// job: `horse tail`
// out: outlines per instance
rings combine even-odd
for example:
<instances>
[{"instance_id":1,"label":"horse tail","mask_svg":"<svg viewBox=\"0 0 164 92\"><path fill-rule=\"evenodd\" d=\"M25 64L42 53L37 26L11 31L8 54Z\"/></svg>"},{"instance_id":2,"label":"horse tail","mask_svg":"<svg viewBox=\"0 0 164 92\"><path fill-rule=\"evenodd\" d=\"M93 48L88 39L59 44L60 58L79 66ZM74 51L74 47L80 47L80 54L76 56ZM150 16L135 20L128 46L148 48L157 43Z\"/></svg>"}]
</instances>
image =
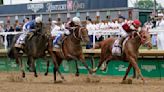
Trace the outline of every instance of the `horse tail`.
<instances>
[{"instance_id":1,"label":"horse tail","mask_svg":"<svg viewBox=\"0 0 164 92\"><path fill-rule=\"evenodd\" d=\"M98 49L101 48L101 42L97 42L99 43L96 43L94 49Z\"/></svg>"}]
</instances>

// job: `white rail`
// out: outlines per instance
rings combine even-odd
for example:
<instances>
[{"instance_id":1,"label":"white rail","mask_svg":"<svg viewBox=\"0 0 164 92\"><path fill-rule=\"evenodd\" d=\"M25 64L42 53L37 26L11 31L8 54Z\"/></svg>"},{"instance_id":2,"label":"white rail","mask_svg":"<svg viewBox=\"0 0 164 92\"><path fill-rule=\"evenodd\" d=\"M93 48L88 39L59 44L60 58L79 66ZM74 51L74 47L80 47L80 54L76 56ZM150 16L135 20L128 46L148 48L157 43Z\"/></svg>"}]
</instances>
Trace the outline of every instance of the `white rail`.
<instances>
[{"instance_id":1,"label":"white rail","mask_svg":"<svg viewBox=\"0 0 164 92\"><path fill-rule=\"evenodd\" d=\"M100 31L96 30L90 30L88 33L89 35L93 35L93 47L95 44L95 39L96 35L119 35L120 31L121 30L98 30ZM4 40L5 49L7 49L7 42L8 44L7 39L7 35L15 35L23 32L0 32L0 35L4 36L5 39ZM148 31L152 34L158 34L160 32L164 32L164 29L151 29Z\"/></svg>"},{"instance_id":2,"label":"white rail","mask_svg":"<svg viewBox=\"0 0 164 92\"><path fill-rule=\"evenodd\" d=\"M4 40L5 50L7 50L8 41L7 40L7 35L15 35L23 32L0 32L0 35L4 36Z\"/></svg>"}]
</instances>

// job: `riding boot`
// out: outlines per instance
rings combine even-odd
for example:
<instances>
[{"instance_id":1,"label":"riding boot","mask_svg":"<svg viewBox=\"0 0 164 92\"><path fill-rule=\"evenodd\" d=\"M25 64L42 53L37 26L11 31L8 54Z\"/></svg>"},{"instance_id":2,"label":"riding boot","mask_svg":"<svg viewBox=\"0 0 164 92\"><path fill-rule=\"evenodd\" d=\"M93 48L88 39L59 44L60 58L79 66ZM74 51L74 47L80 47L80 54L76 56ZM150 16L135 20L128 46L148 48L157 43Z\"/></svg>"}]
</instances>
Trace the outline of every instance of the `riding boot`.
<instances>
[{"instance_id":1,"label":"riding boot","mask_svg":"<svg viewBox=\"0 0 164 92\"><path fill-rule=\"evenodd\" d=\"M58 34L53 41L54 47L59 48L61 47L59 45L58 42L62 37L62 34Z\"/></svg>"},{"instance_id":2,"label":"riding boot","mask_svg":"<svg viewBox=\"0 0 164 92\"><path fill-rule=\"evenodd\" d=\"M122 48L123 41L124 41L126 37L120 37L119 40L119 47Z\"/></svg>"},{"instance_id":3,"label":"riding boot","mask_svg":"<svg viewBox=\"0 0 164 92\"><path fill-rule=\"evenodd\" d=\"M34 34L33 32L29 32L27 35L29 36L27 36L28 38L26 39L30 40Z\"/></svg>"}]
</instances>

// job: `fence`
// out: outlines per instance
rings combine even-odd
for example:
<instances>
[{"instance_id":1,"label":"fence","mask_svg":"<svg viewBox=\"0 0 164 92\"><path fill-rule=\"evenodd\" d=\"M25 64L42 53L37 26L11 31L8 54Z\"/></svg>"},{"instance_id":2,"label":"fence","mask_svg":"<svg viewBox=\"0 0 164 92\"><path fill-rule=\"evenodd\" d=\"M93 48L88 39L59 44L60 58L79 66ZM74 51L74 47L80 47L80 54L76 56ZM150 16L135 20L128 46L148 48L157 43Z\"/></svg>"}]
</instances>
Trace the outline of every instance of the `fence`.
<instances>
[{"instance_id":1,"label":"fence","mask_svg":"<svg viewBox=\"0 0 164 92\"><path fill-rule=\"evenodd\" d=\"M120 31L121 30L115 29L117 30L89 30L88 34L91 35L93 35L93 46L95 46L95 40L97 35L102 35L106 36L113 35L119 35ZM7 50L7 43L8 43L7 39L7 35L15 35L19 33L23 33L21 32L1 32L0 35L3 35L5 39L4 40L5 50ZM148 31L153 35L160 33L158 32L163 32L164 34L164 30L160 29L152 29ZM54 33L56 34L59 32Z\"/></svg>"},{"instance_id":2,"label":"fence","mask_svg":"<svg viewBox=\"0 0 164 92\"><path fill-rule=\"evenodd\" d=\"M143 75L149 77L164 77L164 62L163 57L159 59L155 58L148 58L146 59L141 57L138 61L138 64L141 70ZM124 75L127 68L128 64L127 62L117 61L111 61L108 66L107 69L107 71L103 72L102 71L98 71L97 74L104 75L111 75L122 76ZM19 69L17 65L14 60L11 60L5 57L1 57L0 62L0 71L18 71ZM64 61L62 64L62 66L60 68L61 71L65 73L75 73L76 71L74 62L68 62ZM93 35L94 38L96 35L112 35L119 34L119 30L114 30L104 31L100 30L102 31L89 31L89 35ZM38 59L36 63L37 71L41 72L45 72L46 68L46 62L40 59ZM164 52L162 51L157 51L156 49L155 54L153 50L144 52L140 51L141 56L142 55L155 56L164 56ZM22 32L2 32L0 35L3 35L5 38L4 45L5 43L5 49L7 49L7 35L14 35ZM80 73L82 73L87 74L88 72L84 66L79 62L78 62ZM96 51L96 52L93 50L84 50L83 52L88 54L93 53L100 53L100 50ZM156 34L159 32L164 32L164 31L160 30L150 30L151 34ZM89 67L91 67L90 58L87 58L86 61L88 63ZM97 64L99 60L99 58L95 58L95 62L94 67L98 65ZM53 70L53 66L52 61L49 69L51 73ZM23 59L24 63L24 65L26 65L25 61L27 60ZM95 38L93 40L93 44L95 44ZM132 71L129 73L132 74Z\"/></svg>"},{"instance_id":3,"label":"fence","mask_svg":"<svg viewBox=\"0 0 164 92\"><path fill-rule=\"evenodd\" d=\"M158 59L139 59L138 62L138 64L144 77L156 77L160 78L164 77L164 60ZM128 66L128 62L125 62L116 60L112 60L108 65L108 66L106 71L102 71L98 70L96 73L96 74L101 75L107 75L118 76L122 76L124 75L126 70ZM0 71L19 71L19 67L18 66L14 60L11 60L7 58L2 58L1 56L0 63ZM74 61L68 61L70 62L63 61L62 65L60 67L60 71L63 73L74 73L76 72L76 68L75 63ZM46 63L45 61L41 59L37 59L36 64L37 73L38 72L45 73L46 71ZM88 71L80 61L78 61L78 68L80 73L84 74L88 74ZM50 63L49 71L52 73L53 71L53 63L51 62ZM91 65L90 58L86 58L86 61L90 68L91 68ZM97 66L99 59L100 58L95 58L95 66L93 67ZM23 59L23 63L26 67L27 66L26 61L27 61L24 57ZM132 75L133 73L133 71L131 70L129 75ZM26 69L25 67L26 71L29 71ZM51 58L50 60L51 61Z\"/></svg>"}]
</instances>

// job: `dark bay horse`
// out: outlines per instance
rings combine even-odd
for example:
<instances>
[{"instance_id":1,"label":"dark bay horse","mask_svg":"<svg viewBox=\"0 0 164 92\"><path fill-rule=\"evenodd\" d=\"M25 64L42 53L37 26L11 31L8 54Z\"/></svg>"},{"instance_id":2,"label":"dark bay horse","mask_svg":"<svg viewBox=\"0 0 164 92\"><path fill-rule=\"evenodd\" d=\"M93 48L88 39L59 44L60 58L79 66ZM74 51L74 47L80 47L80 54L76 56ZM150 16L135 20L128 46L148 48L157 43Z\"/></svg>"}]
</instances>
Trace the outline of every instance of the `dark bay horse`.
<instances>
[{"instance_id":1,"label":"dark bay horse","mask_svg":"<svg viewBox=\"0 0 164 92\"><path fill-rule=\"evenodd\" d=\"M45 52L46 51L48 51L48 54L50 54L50 56L51 56L53 60L54 66L61 76L63 80L65 78L61 75L60 71L58 71L58 65L53 54L52 40L50 38L50 34L48 30L49 27L44 27L46 26L42 23L43 24L36 24L36 28L37 27L35 32L33 32L33 36L29 38L28 36L26 37L25 42L24 48L18 48L14 47L15 43L17 39L20 34L16 35L14 39L13 38L13 42L9 51L8 52L8 56L11 58L15 58L16 60L16 61L20 67L22 72L22 76L25 77L25 74L21 58L22 54L20 54L20 50L21 51L26 54L28 58L28 62L27 62L31 70L34 71L35 77L37 77L37 75L35 65L35 59L40 58L44 58L48 55ZM45 74L46 76L48 72L48 67L47 67L47 71ZM47 66L48 66L49 66L49 61L47 61Z\"/></svg>"},{"instance_id":2,"label":"dark bay horse","mask_svg":"<svg viewBox=\"0 0 164 92\"><path fill-rule=\"evenodd\" d=\"M99 67L94 68L93 71L94 72L96 72L101 66L103 62L106 62L106 66L110 61L111 60L115 59L117 60L121 60L128 61L129 63L129 65L125 75L123 79L124 80L126 80L126 78L131 68L131 67L135 67L134 68L143 81L144 83L145 81L145 80L142 75L140 70L137 64L137 60L139 53L139 48L141 45L142 44L147 46L149 50L150 49L152 48L152 47L150 39L150 35L148 31L145 27L143 27L140 32L137 32L133 33L131 38L127 40L128 41L124 44L123 51L123 55L121 56L113 56L112 53L112 48L114 43L116 39L117 38L112 38L112 37L102 41L97 44L96 44L95 48L101 48L101 52L100 59L98 66Z\"/></svg>"},{"instance_id":3,"label":"dark bay horse","mask_svg":"<svg viewBox=\"0 0 164 92\"><path fill-rule=\"evenodd\" d=\"M78 27L74 27L71 31L71 34L64 39L62 44L61 47L60 51L54 51L54 54L58 63L59 66L62 62L62 60L77 60L75 61L76 63L76 67L77 71L76 73L77 77L79 75L78 66L76 61L79 60L83 63L86 68L88 69L89 73L93 73L92 72L88 67L89 66L85 63L85 59L83 55L81 43L82 41L85 42L89 42L88 30L86 28L77 26ZM73 26L74 26L73 22L72 25Z\"/></svg>"}]
</instances>

